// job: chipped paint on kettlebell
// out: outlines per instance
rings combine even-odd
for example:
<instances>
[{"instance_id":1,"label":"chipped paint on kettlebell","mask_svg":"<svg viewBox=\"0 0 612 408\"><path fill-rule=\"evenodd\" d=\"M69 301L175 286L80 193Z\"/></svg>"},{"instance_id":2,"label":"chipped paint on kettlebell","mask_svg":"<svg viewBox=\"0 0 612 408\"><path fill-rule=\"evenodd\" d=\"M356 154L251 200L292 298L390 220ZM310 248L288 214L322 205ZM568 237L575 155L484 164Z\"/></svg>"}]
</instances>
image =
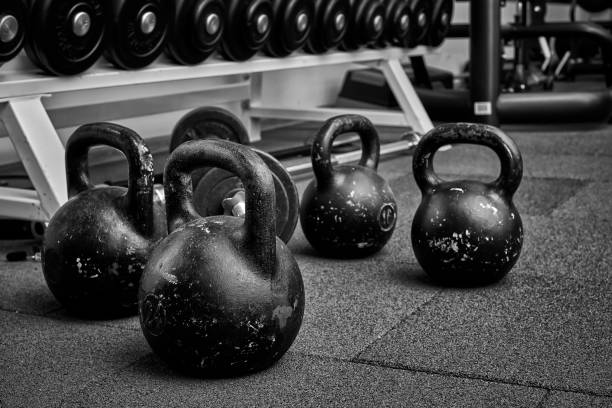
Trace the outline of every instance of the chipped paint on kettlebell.
<instances>
[{"instance_id":1,"label":"chipped paint on kettlebell","mask_svg":"<svg viewBox=\"0 0 612 408\"><path fill-rule=\"evenodd\" d=\"M512 197L519 185L522 177L522 160L517 147L511 139L499 130L488 126L467 124L442 125L424 136L416 150L413 159L414 174L423 195L422 201L414 217L412 227L412 239L415 256L425 271L440 283L454 285L481 285L498 281L507 274L519 258L523 240L523 228L520 216L512 201ZM500 159L502 171L498 179L491 183L466 180L443 181L433 172L433 161L435 153L442 145L464 143L483 145L493 149Z\"/></svg>"},{"instance_id":2,"label":"chipped paint on kettlebell","mask_svg":"<svg viewBox=\"0 0 612 408\"><path fill-rule=\"evenodd\" d=\"M138 284L151 246L166 233L162 215L164 210L153 202L153 169L152 156L141 138L129 129L114 124L99 123L81 126L69 139L66 149L66 164L69 190L71 197L52 217L46 230L43 246L42 257L43 272L49 288L62 305L74 314L98 318L108 318L136 313ZM96 145L106 145L116 148L124 153L129 163L129 187L92 186L89 180L87 155L89 149Z\"/></svg>"},{"instance_id":3,"label":"chipped paint on kettlebell","mask_svg":"<svg viewBox=\"0 0 612 408\"><path fill-rule=\"evenodd\" d=\"M140 321L143 332L152 349L166 362L180 371L199 376L212 377L234 376L260 370L272 364L286 352L296 337L302 322L305 301L303 284L298 265L286 245L275 237L274 185L271 174L261 159L248 147L222 140L201 140L184 143L173 152L166 166L165 175L168 224L171 233L152 251L140 284L139 295ZM193 208L190 174L198 167L211 165L230 171L239 177L245 187L246 207L245 219L227 216L200 217Z\"/></svg>"},{"instance_id":4,"label":"chipped paint on kettlebell","mask_svg":"<svg viewBox=\"0 0 612 408\"><path fill-rule=\"evenodd\" d=\"M302 198L300 219L303 231L310 244L321 253L329 256L350 258L368 256L381 250L391 237L395 228L397 217L397 205L389 184L376 173L380 149L378 134L369 120L359 115L343 115L329 120L318 133L313 145L312 153L313 169L316 177L307 187ZM340 135L349 132L357 132L362 140L363 152L359 165L346 165L333 168L330 151L334 139Z\"/></svg>"}]
</instances>

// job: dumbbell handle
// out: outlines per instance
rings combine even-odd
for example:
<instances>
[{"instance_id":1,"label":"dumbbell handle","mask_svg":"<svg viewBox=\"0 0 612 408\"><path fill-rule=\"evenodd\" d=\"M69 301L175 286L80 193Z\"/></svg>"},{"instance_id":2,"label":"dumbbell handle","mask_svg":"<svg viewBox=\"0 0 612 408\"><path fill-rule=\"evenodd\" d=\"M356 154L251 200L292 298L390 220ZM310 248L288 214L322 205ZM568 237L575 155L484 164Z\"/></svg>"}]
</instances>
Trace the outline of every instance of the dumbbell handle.
<instances>
[{"instance_id":1,"label":"dumbbell handle","mask_svg":"<svg viewBox=\"0 0 612 408\"><path fill-rule=\"evenodd\" d=\"M234 195L223 200L222 205L224 209L226 215L231 215L236 217L240 217L244 218L246 213L245 196L244 190L238 190Z\"/></svg>"}]
</instances>

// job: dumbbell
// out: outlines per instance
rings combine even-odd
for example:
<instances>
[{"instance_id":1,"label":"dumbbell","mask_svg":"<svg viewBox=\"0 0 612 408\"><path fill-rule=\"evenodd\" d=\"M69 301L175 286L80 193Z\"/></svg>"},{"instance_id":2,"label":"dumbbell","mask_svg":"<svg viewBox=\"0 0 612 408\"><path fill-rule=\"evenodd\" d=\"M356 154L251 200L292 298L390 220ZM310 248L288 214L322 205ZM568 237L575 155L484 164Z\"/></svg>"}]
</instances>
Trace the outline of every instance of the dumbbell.
<instances>
[{"instance_id":1,"label":"dumbbell","mask_svg":"<svg viewBox=\"0 0 612 408\"><path fill-rule=\"evenodd\" d=\"M225 28L226 8L223 0L175 0L170 7L168 34L166 53L179 64L191 65L200 63L209 57L216 49L221 40Z\"/></svg>"},{"instance_id":2,"label":"dumbbell","mask_svg":"<svg viewBox=\"0 0 612 408\"><path fill-rule=\"evenodd\" d=\"M362 46L373 44L382 36L385 25L385 8L380 0L350 0L350 13L347 32L338 48L345 51L353 51L358 49Z\"/></svg>"},{"instance_id":3,"label":"dumbbell","mask_svg":"<svg viewBox=\"0 0 612 408\"><path fill-rule=\"evenodd\" d=\"M254 56L257 52L263 48L270 35L274 18L274 8L271 0L227 0L227 24L225 32L222 39L220 50L221 55L226 59L232 61L244 61L249 59Z\"/></svg>"},{"instance_id":4,"label":"dumbbell","mask_svg":"<svg viewBox=\"0 0 612 408\"><path fill-rule=\"evenodd\" d=\"M424 43L430 27L432 19L433 7L431 0L410 0L410 8L412 19L410 34L408 38L407 47L412 48Z\"/></svg>"},{"instance_id":5,"label":"dumbbell","mask_svg":"<svg viewBox=\"0 0 612 408\"><path fill-rule=\"evenodd\" d=\"M440 46L446 37L450 28L452 20L454 8L454 0L436 0L433 5L430 27L429 28L424 43L429 46L436 47Z\"/></svg>"},{"instance_id":6,"label":"dumbbell","mask_svg":"<svg viewBox=\"0 0 612 408\"><path fill-rule=\"evenodd\" d=\"M56 75L75 75L88 69L98 60L103 51L106 28L106 3L102 0L30 0L28 15L28 32L25 43L25 49L28 56L35 65L49 73Z\"/></svg>"},{"instance_id":7,"label":"dumbbell","mask_svg":"<svg viewBox=\"0 0 612 408\"><path fill-rule=\"evenodd\" d=\"M310 35L307 40L304 47L304 51L311 54L318 54L323 53L339 45L346 33L348 24L348 17L350 13L350 5L349 0L314 0L314 13L313 24Z\"/></svg>"},{"instance_id":8,"label":"dumbbell","mask_svg":"<svg viewBox=\"0 0 612 408\"><path fill-rule=\"evenodd\" d=\"M385 5L385 26L383 34L377 43L378 47L383 47L389 44L393 46L403 47L407 46L412 24L409 0L386 0Z\"/></svg>"},{"instance_id":9,"label":"dumbbell","mask_svg":"<svg viewBox=\"0 0 612 408\"><path fill-rule=\"evenodd\" d=\"M314 17L314 5L312 0L273 0L274 12L274 20L271 30L270 37L263 50L266 55L273 57L284 57L299 49L303 46L311 32L312 24Z\"/></svg>"},{"instance_id":10,"label":"dumbbell","mask_svg":"<svg viewBox=\"0 0 612 408\"><path fill-rule=\"evenodd\" d=\"M152 63L163 51L167 34L169 10L170 3L160 0L107 0L109 5L108 14L108 24L107 47L104 53L105 58L114 65L122 69L137 69L145 67Z\"/></svg>"},{"instance_id":11,"label":"dumbbell","mask_svg":"<svg viewBox=\"0 0 612 408\"><path fill-rule=\"evenodd\" d=\"M235 174L216 168L201 167L192 175L193 185L193 200L195 209L201 216L228 215L243 217L245 203L244 188L240 180ZM190 140L213 139L222 139L241 144L248 144L248 134L240 119L225 109L213 107L204 107L192 111L185 115L177 124L172 134L170 150L174 151L180 145ZM291 177L279 161L266 152L255 150L271 172L274 180L276 199L276 233L285 243L289 242L297 225L299 214L299 196L295 185Z\"/></svg>"},{"instance_id":12,"label":"dumbbell","mask_svg":"<svg viewBox=\"0 0 612 408\"><path fill-rule=\"evenodd\" d=\"M19 53L23 46L26 31L27 9L26 5L23 0L3 0L0 4L0 65L11 60Z\"/></svg>"}]
</instances>

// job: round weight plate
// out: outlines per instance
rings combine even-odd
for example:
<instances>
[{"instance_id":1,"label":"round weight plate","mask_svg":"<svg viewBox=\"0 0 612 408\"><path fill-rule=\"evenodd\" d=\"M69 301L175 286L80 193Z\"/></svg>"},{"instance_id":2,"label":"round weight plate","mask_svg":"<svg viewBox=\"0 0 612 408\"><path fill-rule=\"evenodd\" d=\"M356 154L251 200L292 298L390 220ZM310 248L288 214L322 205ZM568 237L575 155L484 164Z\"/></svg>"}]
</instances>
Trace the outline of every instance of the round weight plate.
<instances>
[{"instance_id":1,"label":"round weight plate","mask_svg":"<svg viewBox=\"0 0 612 408\"><path fill-rule=\"evenodd\" d=\"M430 0L411 0L410 4L412 21L410 34L408 38L407 46L411 48L415 47L425 41L431 22L433 10L433 6Z\"/></svg>"},{"instance_id":2,"label":"round weight plate","mask_svg":"<svg viewBox=\"0 0 612 408\"><path fill-rule=\"evenodd\" d=\"M167 9L168 4L159 0L111 0L110 14L108 32L108 46L104 57L118 67L124 69L137 69L145 67L150 64L160 55L163 50L167 33L168 17L169 13Z\"/></svg>"},{"instance_id":3,"label":"round weight plate","mask_svg":"<svg viewBox=\"0 0 612 408\"><path fill-rule=\"evenodd\" d=\"M304 50L309 53L314 54L318 54L323 53L340 44L344 37L347 31L349 15L350 15L350 5L349 0L316 0L314 3L314 10L313 24L310 34L305 44Z\"/></svg>"},{"instance_id":4,"label":"round weight plate","mask_svg":"<svg viewBox=\"0 0 612 408\"><path fill-rule=\"evenodd\" d=\"M105 28L106 9L102 0L33 0L29 15L29 29L25 44L26 53L36 65L48 72L57 75L75 75L88 69L97 61L103 51Z\"/></svg>"},{"instance_id":5,"label":"round weight plate","mask_svg":"<svg viewBox=\"0 0 612 408\"><path fill-rule=\"evenodd\" d=\"M273 57L285 57L303 46L311 32L312 23L314 19L314 5L312 0L273 0L275 15L269 40L263 48L264 53Z\"/></svg>"},{"instance_id":6,"label":"round weight plate","mask_svg":"<svg viewBox=\"0 0 612 408\"><path fill-rule=\"evenodd\" d=\"M289 174L279 161L269 154L260 150L254 149L264 161L271 171L274 181L276 197L276 235L287 244L291 238L297 225L299 214L299 197L297 189ZM239 191L244 189L240 179L231 173L217 168L212 168L202 175L194 189L193 201L196 211L203 216L224 215L223 201L234 196Z\"/></svg>"},{"instance_id":7,"label":"round weight plate","mask_svg":"<svg viewBox=\"0 0 612 408\"><path fill-rule=\"evenodd\" d=\"M385 27L385 32L383 38L392 45L402 47L406 46L407 41L410 34L412 19L409 4L407 0L392 0L388 2L386 10L386 19L387 23Z\"/></svg>"},{"instance_id":8,"label":"round weight plate","mask_svg":"<svg viewBox=\"0 0 612 408\"><path fill-rule=\"evenodd\" d=\"M225 3L221 0L175 0L171 6L166 53L180 64L189 65L201 63L214 52L221 40L225 26L226 14Z\"/></svg>"},{"instance_id":9,"label":"round weight plate","mask_svg":"<svg viewBox=\"0 0 612 408\"><path fill-rule=\"evenodd\" d=\"M248 133L239 118L232 113L222 108L214 107L202 107L191 111L181 118L175 127L172 133L170 147L170 152L174 151L179 145L188 141L213 138L228 140L238 143L248 145L249 141ZM196 171L192 174L193 186L197 186L200 179L210 168L203 168Z\"/></svg>"},{"instance_id":10,"label":"round weight plate","mask_svg":"<svg viewBox=\"0 0 612 408\"><path fill-rule=\"evenodd\" d=\"M274 12L271 0L229 0L227 19L227 27L221 43L220 52L225 59L232 61L243 61L247 60L256 54L265 44L269 37L274 17Z\"/></svg>"},{"instance_id":11,"label":"round weight plate","mask_svg":"<svg viewBox=\"0 0 612 408\"><path fill-rule=\"evenodd\" d=\"M27 11L25 3L21 0L3 0L0 4L0 65L14 58L20 51L23 46L26 31Z\"/></svg>"},{"instance_id":12,"label":"round weight plate","mask_svg":"<svg viewBox=\"0 0 612 408\"><path fill-rule=\"evenodd\" d=\"M351 0L351 13L349 21L348 30L340 46L341 50L353 51L362 46L375 43L383 33L385 24L385 8L379 0Z\"/></svg>"},{"instance_id":13,"label":"round weight plate","mask_svg":"<svg viewBox=\"0 0 612 408\"><path fill-rule=\"evenodd\" d=\"M194 110L188 113L179 120L172 133L170 149L171 152L176 149L179 145L187 141L214 138L229 140L242 144L249 144L249 139L247 131L239 118L232 113L222 108L214 107L202 107Z\"/></svg>"},{"instance_id":14,"label":"round weight plate","mask_svg":"<svg viewBox=\"0 0 612 408\"><path fill-rule=\"evenodd\" d=\"M425 43L430 46L437 47L441 45L447 35L451 25L454 8L454 0L437 0L434 6L431 22L426 38Z\"/></svg>"}]
</instances>

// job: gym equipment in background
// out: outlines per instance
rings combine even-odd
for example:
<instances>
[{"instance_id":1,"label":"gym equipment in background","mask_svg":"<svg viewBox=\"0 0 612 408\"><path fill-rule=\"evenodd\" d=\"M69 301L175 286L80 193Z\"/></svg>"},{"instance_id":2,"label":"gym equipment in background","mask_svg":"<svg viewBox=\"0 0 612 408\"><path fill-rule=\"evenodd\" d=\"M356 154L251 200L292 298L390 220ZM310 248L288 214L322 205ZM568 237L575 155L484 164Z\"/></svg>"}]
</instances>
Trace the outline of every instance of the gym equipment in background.
<instances>
[{"instance_id":1,"label":"gym equipment in background","mask_svg":"<svg viewBox=\"0 0 612 408\"><path fill-rule=\"evenodd\" d=\"M221 55L226 59L232 61L244 61L249 59L254 56L257 52L263 48L270 35L274 18L274 8L271 0L228 0L226 3L228 12L226 29L222 39L220 50Z\"/></svg>"},{"instance_id":2,"label":"gym equipment in background","mask_svg":"<svg viewBox=\"0 0 612 408\"><path fill-rule=\"evenodd\" d=\"M385 26L383 35L379 39L377 44L381 47L383 47L390 44L394 46L405 47L409 44L409 37L411 32L413 20L412 19L409 0L387 0L385 4Z\"/></svg>"},{"instance_id":3,"label":"gym equipment in background","mask_svg":"<svg viewBox=\"0 0 612 408\"><path fill-rule=\"evenodd\" d=\"M319 252L329 257L350 258L364 257L375 253L382 249L391 237L395 228L397 216L397 204L393 193L387 182L376 173L380 152L380 143L375 127L367 118L357 115L344 115L329 119L317 134L312 147L312 164L315 177L309 184L303 194L300 213L301 226L308 241ZM332 167L331 150L334 139L343 134L356 132L362 141L362 156L358 165L343 165Z\"/></svg>"},{"instance_id":4,"label":"gym equipment in background","mask_svg":"<svg viewBox=\"0 0 612 408\"><path fill-rule=\"evenodd\" d=\"M225 28L226 12L224 0L171 0L169 7L170 12L166 53L177 62L184 65L192 65L200 63L207 59L216 49L221 40Z\"/></svg>"},{"instance_id":5,"label":"gym equipment in background","mask_svg":"<svg viewBox=\"0 0 612 408\"><path fill-rule=\"evenodd\" d=\"M107 123L98 123L80 126L67 141L66 152L67 179L70 199L52 216L45 233L42 254L42 264L44 276L51 291L61 304L74 314L92 318L109 318L135 314L137 310L137 294L138 284L152 245L167 232L162 218L163 208L154 205L153 192L153 167L152 156L144 142L135 132L121 126ZM87 158L89 149L99 145L114 147L124 153L129 165L129 188L102 186L94 187L89 180Z\"/></svg>"},{"instance_id":6,"label":"gym equipment in background","mask_svg":"<svg viewBox=\"0 0 612 408\"><path fill-rule=\"evenodd\" d=\"M314 5L312 0L273 0L274 12L274 18L269 39L262 51L267 55L273 57L286 57L303 46L310 35L314 18Z\"/></svg>"},{"instance_id":7,"label":"gym equipment in background","mask_svg":"<svg viewBox=\"0 0 612 408\"><path fill-rule=\"evenodd\" d=\"M27 21L27 8L25 0L3 0L0 6L0 66L17 56L23 47L26 33Z\"/></svg>"},{"instance_id":8,"label":"gym equipment in background","mask_svg":"<svg viewBox=\"0 0 612 408\"><path fill-rule=\"evenodd\" d=\"M289 249L275 235L275 197L273 179L263 160L248 147L227 141L208 139L188 142L178 147L171 155L166 165L164 175L169 233L152 251L140 284L139 295L140 322L145 337L156 354L175 369L194 375L212 377L237 376L264 369L282 357L296 338L302 322L305 301L303 283L298 265ZM202 166L221 168L238 175L245 188L245 219L229 216L200 217L193 208L190 173Z\"/></svg>"},{"instance_id":9,"label":"gym equipment in background","mask_svg":"<svg viewBox=\"0 0 612 408\"><path fill-rule=\"evenodd\" d=\"M307 53L314 54L321 54L339 45L346 34L350 12L350 5L349 0L314 0L314 15L312 25L311 32L305 43L304 49Z\"/></svg>"},{"instance_id":10,"label":"gym equipment in background","mask_svg":"<svg viewBox=\"0 0 612 408\"><path fill-rule=\"evenodd\" d=\"M238 176L225 170L217 168L209 168L200 166L192 175L193 187L193 204L198 214L204 217L217 215L231 215L241 217L245 217L245 193L243 184ZM248 144L248 136L246 128L234 114L224 109L215 107L202 107L194 110L185 115L178 123L173 132L171 142L171 152L181 144L191 140L214 139L223 139L243 144ZM290 241L297 225L299 214L299 195L296 187L290 175L278 160L269 154L253 148L266 165L274 178L276 213L276 233L286 244Z\"/></svg>"},{"instance_id":11,"label":"gym equipment in background","mask_svg":"<svg viewBox=\"0 0 612 408\"><path fill-rule=\"evenodd\" d=\"M168 27L168 16L171 14L169 10L170 4L161 0L108 0L108 25L107 46L104 54L105 58L116 66L123 69L138 69L150 65L164 50Z\"/></svg>"},{"instance_id":12,"label":"gym equipment in background","mask_svg":"<svg viewBox=\"0 0 612 408\"><path fill-rule=\"evenodd\" d=\"M422 194L422 200L413 219L411 236L415 255L419 263L428 275L441 284L457 286L475 286L489 284L500 280L507 274L519 258L523 241L523 230L521 218L512 201L512 197L518 188L522 179L523 165L521 155L514 141L499 130L490 126L460 123L439 126L425 135L418 144L413 157L413 174ZM495 181L488 183L470 180L445 181L434 173L433 164L436 151L446 145L463 143L481 145L491 148L498 156L501 162L501 174Z\"/></svg>"},{"instance_id":13,"label":"gym equipment in background","mask_svg":"<svg viewBox=\"0 0 612 408\"><path fill-rule=\"evenodd\" d=\"M347 31L342 41L339 46L340 49L346 51L354 51L366 45L374 45L382 35L385 27L385 9L381 0L350 0L350 13L348 23Z\"/></svg>"},{"instance_id":14,"label":"gym equipment in background","mask_svg":"<svg viewBox=\"0 0 612 408\"><path fill-rule=\"evenodd\" d=\"M28 56L34 64L48 73L55 75L73 75L86 71L97 61L103 52L106 29L107 4L102 0L31 0L29 5L28 20L28 32L25 37L25 49Z\"/></svg>"}]
</instances>

